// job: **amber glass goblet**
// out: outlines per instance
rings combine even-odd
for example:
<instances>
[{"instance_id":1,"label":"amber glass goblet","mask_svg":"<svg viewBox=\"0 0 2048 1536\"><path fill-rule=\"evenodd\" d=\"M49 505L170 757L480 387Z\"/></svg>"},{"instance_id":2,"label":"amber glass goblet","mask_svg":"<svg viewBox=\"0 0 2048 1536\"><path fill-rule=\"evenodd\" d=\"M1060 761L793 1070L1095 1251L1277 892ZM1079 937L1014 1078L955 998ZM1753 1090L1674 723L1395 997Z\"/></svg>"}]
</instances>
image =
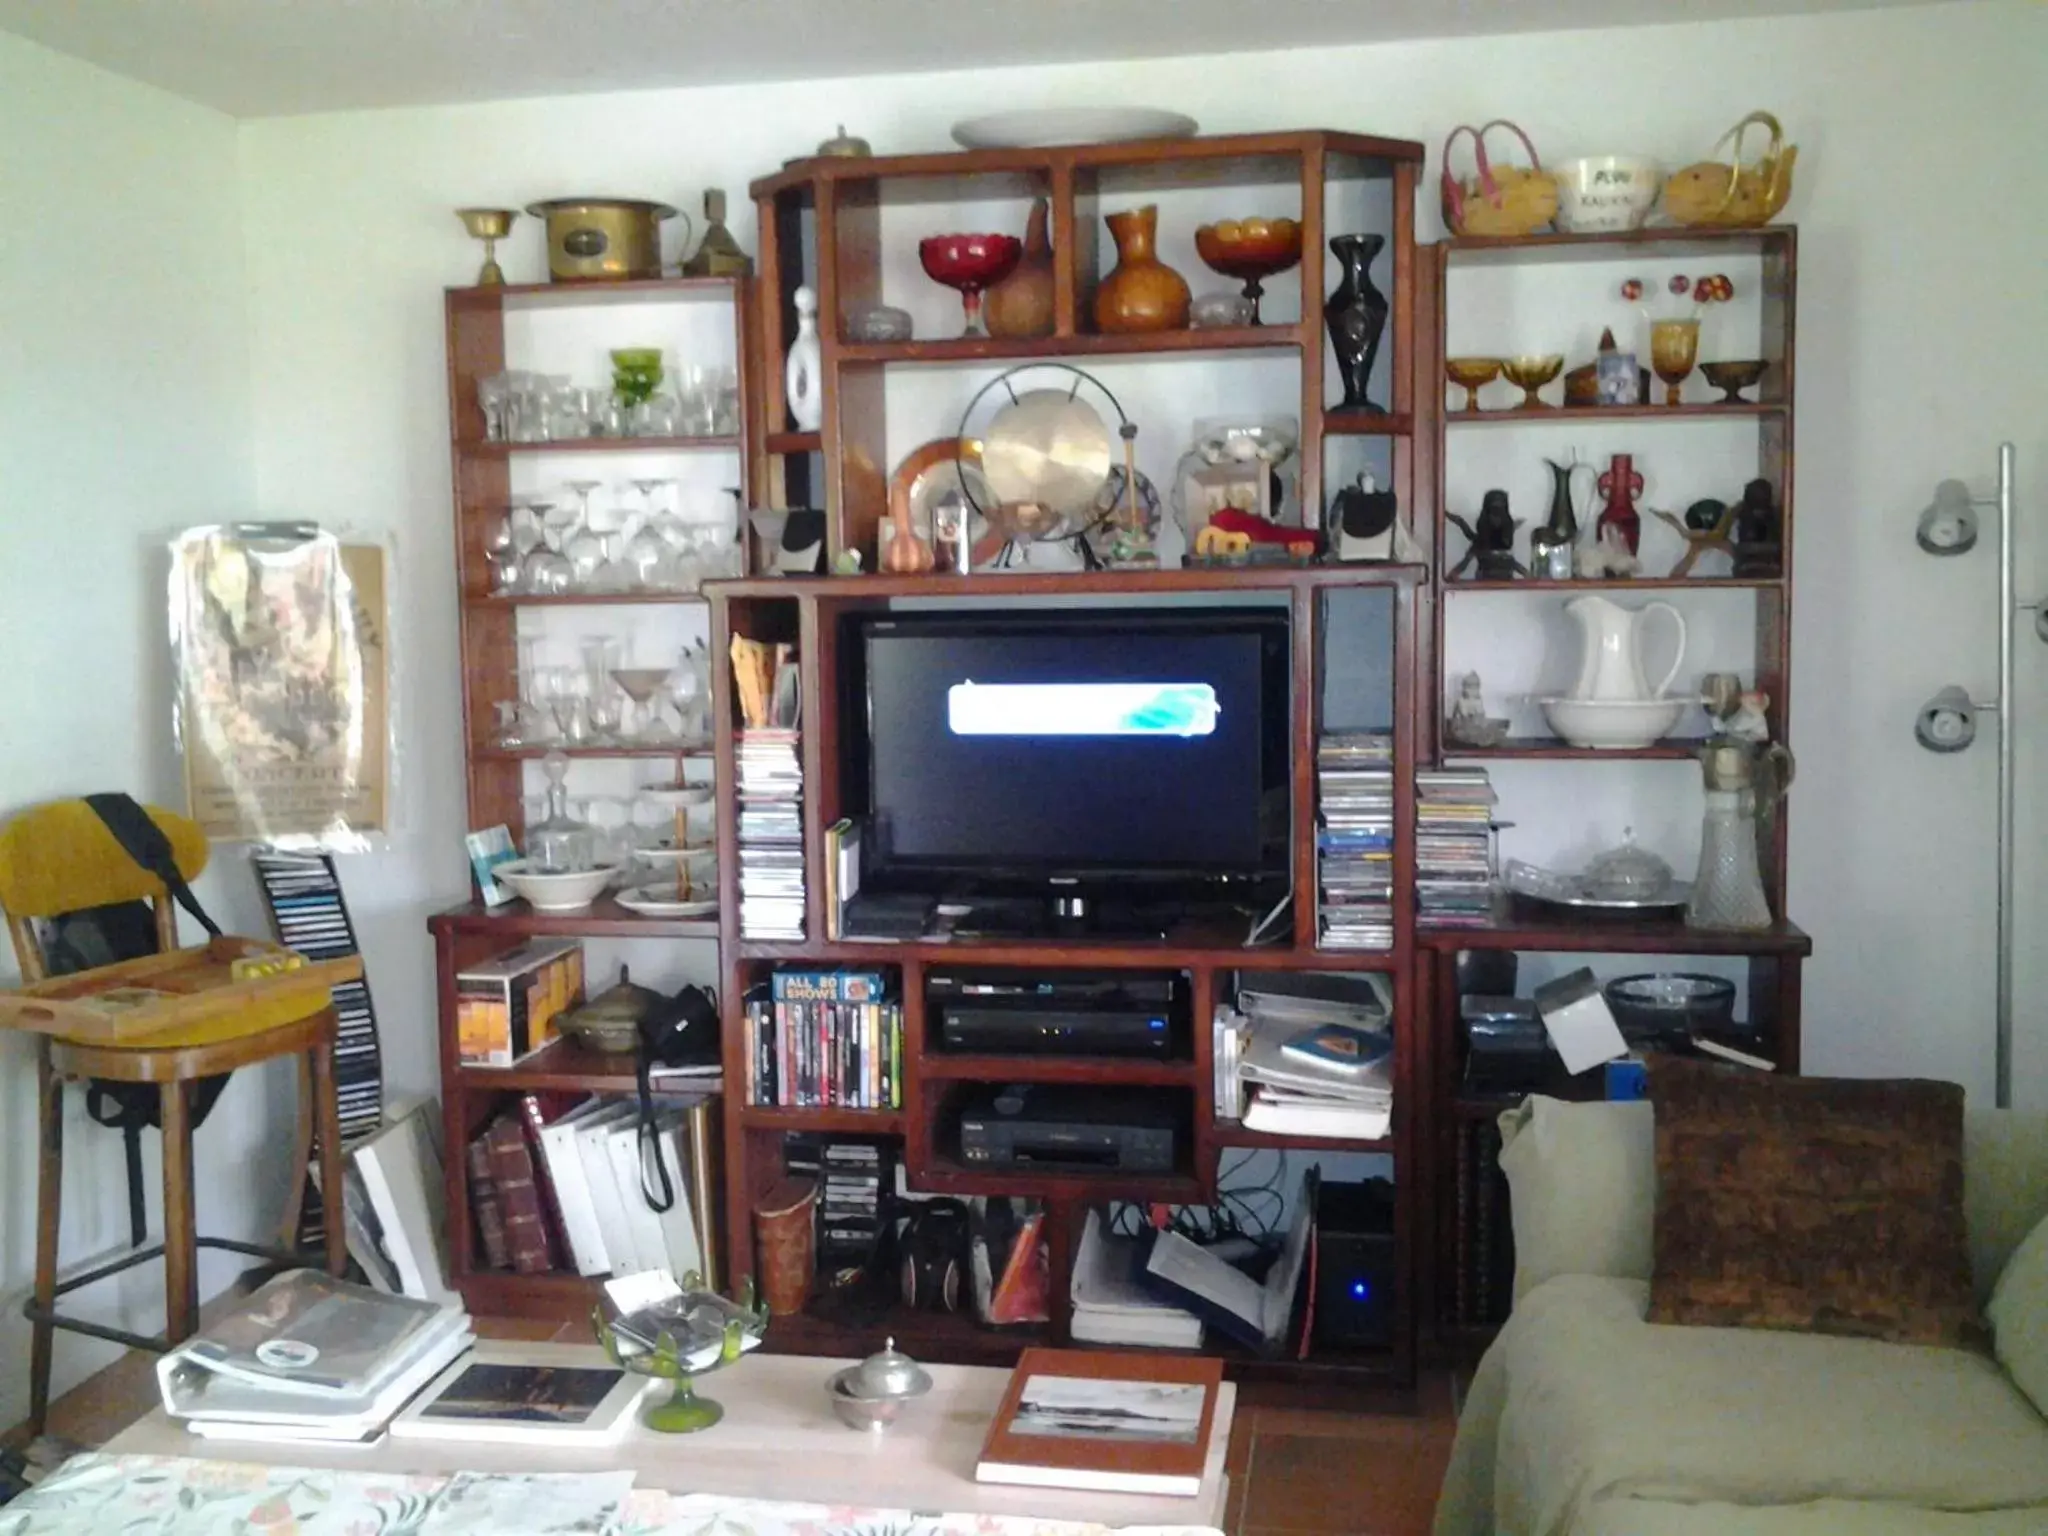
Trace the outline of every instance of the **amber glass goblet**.
<instances>
[{"instance_id":1,"label":"amber glass goblet","mask_svg":"<svg viewBox=\"0 0 2048 1536\"><path fill-rule=\"evenodd\" d=\"M1651 326L1651 360L1654 371L1666 386L1666 406L1680 406L1683 381L1693 372L1697 358L1700 324L1697 319L1654 321Z\"/></svg>"}]
</instances>

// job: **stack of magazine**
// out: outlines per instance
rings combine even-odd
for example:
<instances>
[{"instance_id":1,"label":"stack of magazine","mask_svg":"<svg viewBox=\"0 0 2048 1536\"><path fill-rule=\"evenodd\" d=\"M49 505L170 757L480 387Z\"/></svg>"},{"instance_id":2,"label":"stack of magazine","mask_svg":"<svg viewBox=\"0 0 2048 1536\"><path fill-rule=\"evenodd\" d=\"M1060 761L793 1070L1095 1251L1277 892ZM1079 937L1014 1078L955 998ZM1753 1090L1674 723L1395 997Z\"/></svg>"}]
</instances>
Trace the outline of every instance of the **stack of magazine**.
<instances>
[{"instance_id":1,"label":"stack of magazine","mask_svg":"<svg viewBox=\"0 0 2048 1536\"><path fill-rule=\"evenodd\" d=\"M308 1270L295 1270L268 1281L230 1314L158 1359L157 1374L166 1412L202 1436L260 1440L324 1442L374 1440L405 1403L472 1344L470 1322L462 1307L383 1293Z\"/></svg>"},{"instance_id":2,"label":"stack of magazine","mask_svg":"<svg viewBox=\"0 0 2048 1536\"><path fill-rule=\"evenodd\" d=\"M1420 920L1436 927L1481 927L1490 920L1495 880L1493 810L1497 798L1484 768L1438 768L1417 771L1416 901Z\"/></svg>"},{"instance_id":3,"label":"stack of magazine","mask_svg":"<svg viewBox=\"0 0 2048 1536\"><path fill-rule=\"evenodd\" d=\"M1390 996L1383 976L1361 973L1341 975L1274 975L1241 987L1232 1032L1238 1039L1233 1052L1240 1083L1229 1088L1230 1096L1239 1100L1250 1090L1242 1118L1245 1128L1277 1134L1370 1140L1386 1137L1391 1123L1393 1038L1390 1025Z\"/></svg>"},{"instance_id":4,"label":"stack of magazine","mask_svg":"<svg viewBox=\"0 0 2048 1536\"><path fill-rule=\"evenodd\" d=\"M1330 948L1384 950L1393 946L1392 893L1393 800L1392 739L1384 732L1324 734L1316 745L1319 825L1317 837L1319 901L1318 944Z\"/></svg>"},{"instance_id":5,"label":"stack of magazine","mask_svg":"<svg viewBox=\"0 0 2048 1536\"><path fill-rule=\"evenodd\" d=\"M738 839L741 935L747 939L793 940L805 937L805 884L802 824L802 776L798 732L792 729L756 728L738 732L737 757L739 798Z\"/></svg>"},{"instance_id":6,"label":"stack of magazine","mask_svg":"<svg viewBox=\"0 0 2048 1536\"><path fill-rule=\"evenodd\" d=\"M1202 1343L1201 1319L1147 1285L1144 1276L1146 1255L1150 1247L1149 1236L1121 1236L1106 1230L1101 1210L1091 1209L1077 1250L1070 1287L1072 1307L1071 1337L1078 1343L1194 1349Z\"/></svg>"}]
</instances>

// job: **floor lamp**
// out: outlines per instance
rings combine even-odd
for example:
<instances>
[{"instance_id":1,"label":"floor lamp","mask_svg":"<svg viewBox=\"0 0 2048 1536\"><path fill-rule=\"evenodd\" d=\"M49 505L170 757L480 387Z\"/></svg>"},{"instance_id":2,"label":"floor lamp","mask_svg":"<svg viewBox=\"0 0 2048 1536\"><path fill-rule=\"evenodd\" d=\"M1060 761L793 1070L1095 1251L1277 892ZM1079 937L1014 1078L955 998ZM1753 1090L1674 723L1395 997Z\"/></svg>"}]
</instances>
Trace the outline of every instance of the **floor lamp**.
<instances>
[{"instance_id":1,"label":"floor lamp","mask_svg":"<svg viewBox=\"0 0 2048 1536\"><path fill-rule=\"evenodd\" d=\"M1916 535L1920 547L1931 555L1946 557L1967 553L1978 542L1977 508L1996 506L1998 519L1999 651L1997 694L1989 700L1973 700L1961 686L1946 686L1921 708L1915 733L1922 745L1935 752L1960 752L1974 741L1976 713L1997 713L1997 951L1994 1088L1997 1107L2010 1108L2012 1083L2015 872L2014 665L2016 623L2021 614L2030 614L2036 635L2048 643L2048 609L2040 600L2021 602L2015 596L2014 444L2000 445L1995 495L1974 499L1963 482L1948 479L1937 486L1933 502L1921 513Z\"/></svg>"}]
</instances>

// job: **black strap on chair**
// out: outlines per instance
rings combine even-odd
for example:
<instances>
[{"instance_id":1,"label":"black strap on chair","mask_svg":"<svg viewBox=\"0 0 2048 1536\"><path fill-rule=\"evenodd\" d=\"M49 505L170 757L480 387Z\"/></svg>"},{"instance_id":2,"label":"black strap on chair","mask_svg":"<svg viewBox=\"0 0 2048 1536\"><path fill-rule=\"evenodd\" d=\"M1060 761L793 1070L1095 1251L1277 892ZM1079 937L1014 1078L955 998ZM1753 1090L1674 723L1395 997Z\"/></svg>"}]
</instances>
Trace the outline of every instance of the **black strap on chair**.
<instances>
[{"instance_id":1,"label":"black strap on chair","mask_svg":"<svg viewBox=\"0 0 2048 1536\"><path fill-rule=\"evenodd\" d=\"M50 971L59 975L157 952L156 930L145 903L118 903L60 916L44 949ZM223 932L201 905L180 872L168 838L139 803L125 793L91 794L83 798L131 860L162 883L169 895L213 937ZM161 1093L154 1085L93 1080L87 1087L86 1110L94 1122L123 1134L127 1173L132 1247L141 1248L147 1237L140 1136L144 1129L161 1124ZM226 1074L194 1082L189 1089L194 1127L203 1122L226 1085Z\"/></svg>"}]
</instances>

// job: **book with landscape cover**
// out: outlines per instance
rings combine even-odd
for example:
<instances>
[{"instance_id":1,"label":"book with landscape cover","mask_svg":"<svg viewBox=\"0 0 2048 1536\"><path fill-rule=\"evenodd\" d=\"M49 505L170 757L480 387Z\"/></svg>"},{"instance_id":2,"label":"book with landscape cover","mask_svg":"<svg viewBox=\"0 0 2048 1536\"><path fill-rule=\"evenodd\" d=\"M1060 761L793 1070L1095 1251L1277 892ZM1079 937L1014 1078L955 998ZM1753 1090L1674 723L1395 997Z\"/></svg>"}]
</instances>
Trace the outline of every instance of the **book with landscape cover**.
<instances>
[{"instance_id":1,"label":"book with landscape cover","mask_svg":"<svg viewBox=\"0 0 2048 1536\"><path fill-rule=\"evenodd\" d=\"M588 1347L539 1343L483 1343L476 1345L433 1381L391 1425L393 1438L524 1444L602 1444L619 1437L631 1426L633 1409L647 1388L647 1380L592 1357Z\"/></svg>"},{"instance_id":2,"label":"book with landscape cover","mask_svg":"<svg viewBox=\"0 0 2048 1536\"><path fill-rule=\"evenodd\" d=\"M1190 1497L1199 1495L1220 1399L1223 1362L1213 1358L1027 1348L1015 1369L976 1466L977 1481Z\"/></svg>"}]
</instances>

